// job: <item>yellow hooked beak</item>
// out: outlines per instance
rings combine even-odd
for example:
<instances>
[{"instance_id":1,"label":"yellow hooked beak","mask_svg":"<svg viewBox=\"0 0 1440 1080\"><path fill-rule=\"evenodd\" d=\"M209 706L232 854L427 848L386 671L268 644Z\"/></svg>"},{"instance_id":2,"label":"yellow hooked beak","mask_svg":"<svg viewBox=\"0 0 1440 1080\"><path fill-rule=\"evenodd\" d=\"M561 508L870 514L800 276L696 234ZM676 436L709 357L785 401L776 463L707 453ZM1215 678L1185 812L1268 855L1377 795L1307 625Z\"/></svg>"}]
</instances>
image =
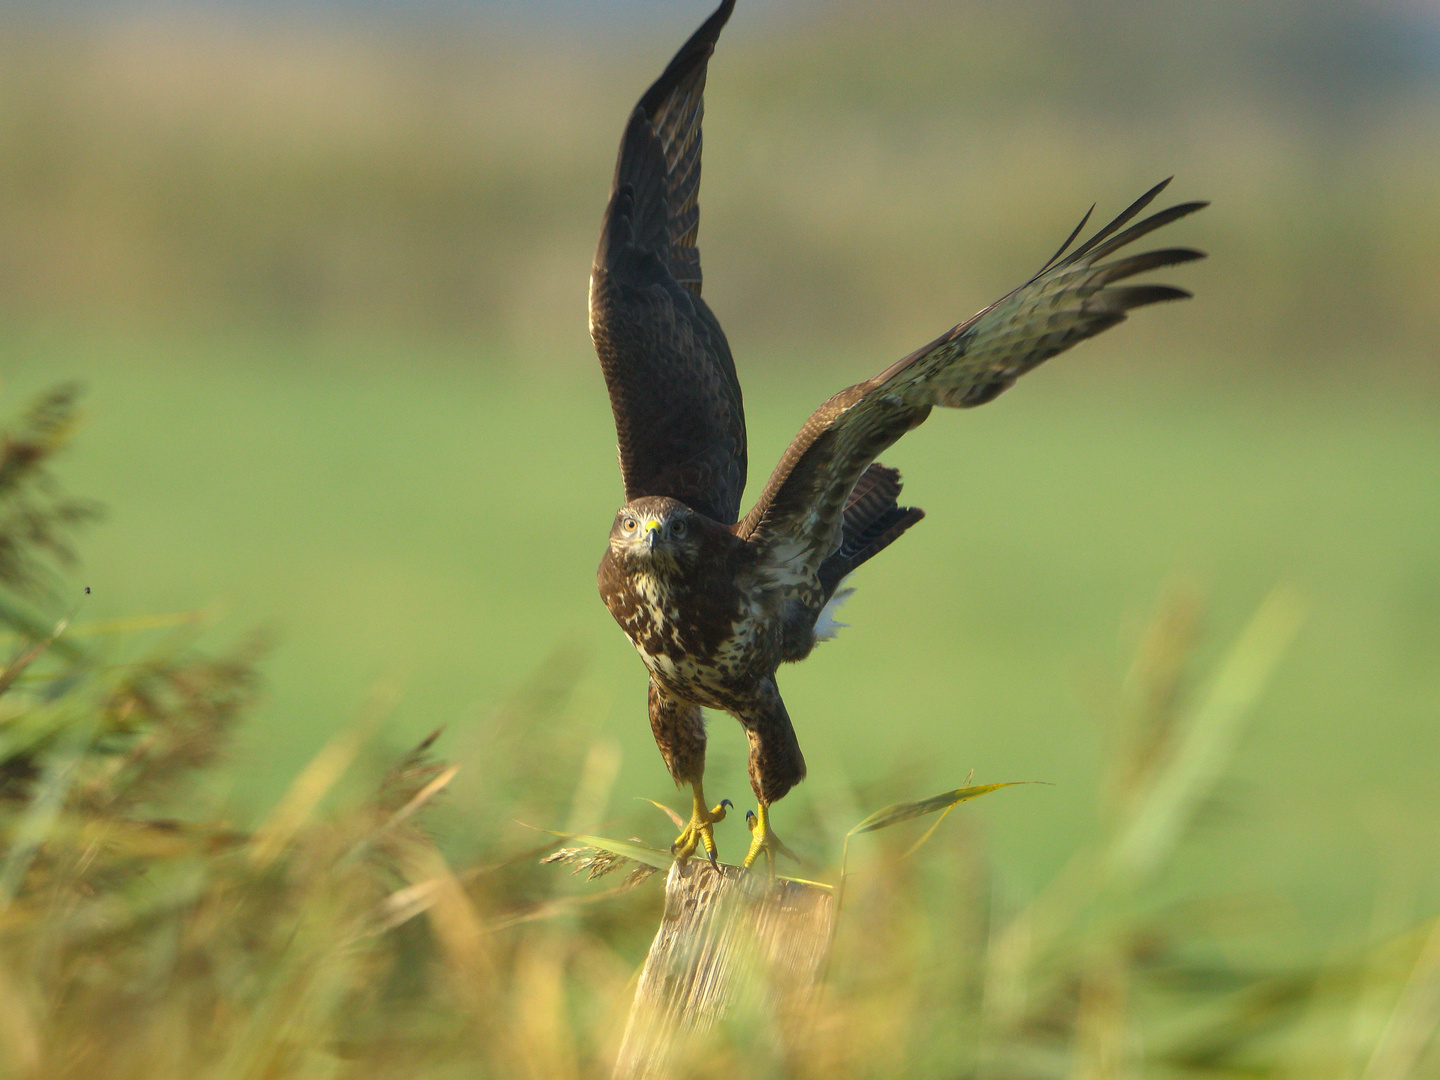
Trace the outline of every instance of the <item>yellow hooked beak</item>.
<instances>
[{"instance_id":1,"label":"yellow hooked beak","mask_svg":"<svg viewBox=\"0 0 1440 1080\"><path fill-rule=\"evenodd\" d=\"M647 550L653 549L661 529L661 522L655 519L649 519L644 522L642 534L647 546Z\"/></svg>"}]
</instances>

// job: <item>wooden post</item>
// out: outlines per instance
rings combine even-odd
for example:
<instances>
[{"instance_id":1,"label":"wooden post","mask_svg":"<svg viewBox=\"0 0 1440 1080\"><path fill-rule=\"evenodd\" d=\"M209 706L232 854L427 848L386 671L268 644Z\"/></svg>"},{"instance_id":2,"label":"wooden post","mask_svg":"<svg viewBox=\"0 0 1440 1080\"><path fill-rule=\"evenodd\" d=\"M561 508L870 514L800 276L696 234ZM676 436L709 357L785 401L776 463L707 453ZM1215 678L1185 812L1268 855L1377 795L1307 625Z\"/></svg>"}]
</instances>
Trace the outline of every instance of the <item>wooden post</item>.
<instances>
[{"instance_id":1,"label":"wooden post","mask_svg":"<svg viewBox=\"0 0 1440 1080\"><path fill-rule=\"evenodd\" d=\"M831 943L836 900L828 889L722 865L718 874L703 858L674 863L667 877L665 912L641 974L613 1076L617 1080L671 1080L684 1074L685 1061L702 1050L708 1034L739 1009L754 1016L774 1018L774 1032L782 1046L796 1041L819 984Z\"/></svg>"}]
</instances>

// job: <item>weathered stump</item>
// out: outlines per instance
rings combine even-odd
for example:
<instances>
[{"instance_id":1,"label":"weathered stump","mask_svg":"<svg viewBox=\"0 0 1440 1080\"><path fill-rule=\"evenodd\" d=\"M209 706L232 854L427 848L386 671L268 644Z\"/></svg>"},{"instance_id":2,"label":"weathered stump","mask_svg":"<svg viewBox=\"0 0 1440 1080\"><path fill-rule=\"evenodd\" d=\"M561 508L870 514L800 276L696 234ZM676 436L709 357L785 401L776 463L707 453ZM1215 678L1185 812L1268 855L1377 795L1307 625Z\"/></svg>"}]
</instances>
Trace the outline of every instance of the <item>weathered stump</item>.
<instances>
[{"instance_id":1,"label":"weathered stump","mask_svg":"<svg viewBox=\"0 0 1440 1080\"><path fill-rule=\"evenodd\" d=\"M724 1020L738 1014L772 1020L774 1034L784 1047L798 1039L821 979L832 938L835 910L834 894L822 887L770 877L762 872L743 874L737 866L722 866L719 875L701 858L674 863L667 878L665 911L641 974L613 1076L617 1080L670 1080L685 1073L685 1060L702 1051L708 1037Z\"/></svg>"}]
</instances>

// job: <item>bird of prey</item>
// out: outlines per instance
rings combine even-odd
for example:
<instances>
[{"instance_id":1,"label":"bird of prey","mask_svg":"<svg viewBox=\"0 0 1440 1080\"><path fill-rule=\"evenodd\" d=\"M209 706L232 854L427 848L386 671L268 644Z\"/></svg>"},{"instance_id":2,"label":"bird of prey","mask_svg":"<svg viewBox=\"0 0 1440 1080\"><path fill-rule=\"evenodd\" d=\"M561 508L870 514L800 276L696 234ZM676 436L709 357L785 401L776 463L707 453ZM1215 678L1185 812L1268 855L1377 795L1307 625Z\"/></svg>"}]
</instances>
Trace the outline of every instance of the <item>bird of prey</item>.
<instances>
[{"instance_id":1,"label":"bird of prey","mask_svg":"<svg viewBox=\"0 0 1440 1080\"><path fill-rule=\"evenodd\" d=\"M804 758L775 680L779 664L803 659L835 630L830 608L847 594L844 579L923 517L922 510L899 505L900 475L875 459L938 406L965 408L989 402L1041 362L1123 321L1131 309L1190 295L1165 284L1120 284L1138 273L1202 258L1198 250L1169 248L1111 258L1135 240L1206 205L1197 201L1176 205L1130 224L1169 182L1158 184L1072 252L1089 213L1049 261L1023 285L873 377L836 394L810 416L783 455L751 510L739 517L748 462L741 388L725 334L703 298L698 236L703 100L708 61L735 0L723 0L640 99L624 130L590 282L590 328L613 408L626 501L616 515L598 573L599 593L650 671L649 715L655 739L674 780L692 787L693 815L671 849L682 860L702 848L715 864L714 829L730 802L708 807L702 787L707 736L701 709L724 710L741 722L749 741L749 777L759 808L747 817L752 836L746 867L763 851L770 865L780 844L770 826L769 808L806 775Z\"/></svg>"}]
</instances>

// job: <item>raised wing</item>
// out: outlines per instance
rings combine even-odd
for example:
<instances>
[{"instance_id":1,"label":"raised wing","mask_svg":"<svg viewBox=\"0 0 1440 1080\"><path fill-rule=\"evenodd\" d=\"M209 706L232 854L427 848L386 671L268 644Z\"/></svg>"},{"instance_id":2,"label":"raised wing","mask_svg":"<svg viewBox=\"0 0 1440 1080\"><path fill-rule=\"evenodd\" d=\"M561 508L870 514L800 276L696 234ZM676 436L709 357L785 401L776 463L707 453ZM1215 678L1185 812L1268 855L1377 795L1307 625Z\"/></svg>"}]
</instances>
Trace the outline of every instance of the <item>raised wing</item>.
<instances>
[{"instance_id":1,"label":"raised wing","mask_svg":"<svg viewBox=\"0 0 1440 1080\"><path fill-rule=\"evenodd\" d=\"M668 495L727 525L736 521L746 476L746 434L740 388L724 331L700 296L702 282L697 241L703 98L708 60L735 1L725 0L688 41L634 108L624 134L591 277L589 326L612 402L627 501L643 495Z\"/></svg>"},{"instance_id":2,"label":"raised wing","mask_svg":"<svg viewBox=\"0 0 1440 1080\"><path fill-rule=\"evenodd\" d=\"M1155 302L1189 297L1189 292L1163 285L1115 285L1140 272L1202 258L1204 253L1185 248L1162 249L1105 261L1115 252L1143 236L1208 204L1197 201L1170 207L1124 229L1168 184L1169 179L1155 186L1069 256L1064 254L1089 219L1089 213L1043 268L1024 285L874 377L836 394L811 416L785 452L755 506L737 528L740 535L764 547L772 567L808 579L840 545L842 516L852 490L874 458L929 415L932 406L968 407L986 403L1011 386L1018 377L1058 353L1124 320L1128 310Z\"/></svg>"}]
</instances>

